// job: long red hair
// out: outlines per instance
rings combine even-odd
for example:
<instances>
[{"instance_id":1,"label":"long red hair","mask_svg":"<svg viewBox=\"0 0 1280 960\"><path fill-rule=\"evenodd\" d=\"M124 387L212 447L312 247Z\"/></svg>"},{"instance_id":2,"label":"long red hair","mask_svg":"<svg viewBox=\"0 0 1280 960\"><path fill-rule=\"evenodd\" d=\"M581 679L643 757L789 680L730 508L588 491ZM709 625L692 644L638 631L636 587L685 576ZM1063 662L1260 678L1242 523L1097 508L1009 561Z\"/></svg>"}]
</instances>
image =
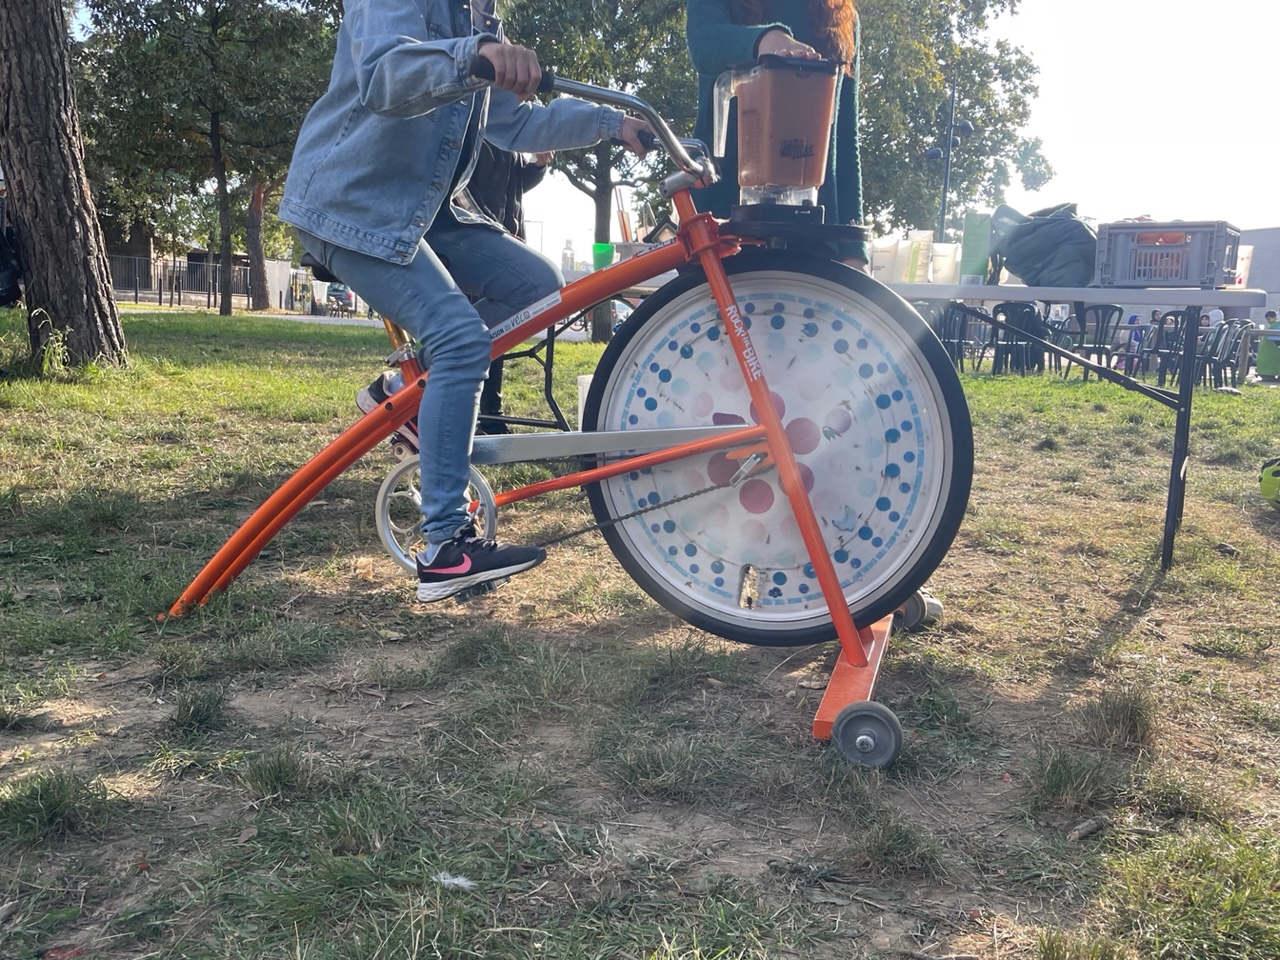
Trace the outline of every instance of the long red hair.
<instances>
[{"instance_id":1,"label":"long red hair","mask_svg":"<svg viewBox=\"0 0 1280 960\"><path fill-rule=\"evenodd\" d=\"M854 0L809 0L807 5L814 48L826 59L838 61L851 66L855 51L855 36L854 29L857 15ZM758 24L782 21L771 11L775 4L770 0L733 0L734 22L741 24Z\"/></svg>"}]
</instances>

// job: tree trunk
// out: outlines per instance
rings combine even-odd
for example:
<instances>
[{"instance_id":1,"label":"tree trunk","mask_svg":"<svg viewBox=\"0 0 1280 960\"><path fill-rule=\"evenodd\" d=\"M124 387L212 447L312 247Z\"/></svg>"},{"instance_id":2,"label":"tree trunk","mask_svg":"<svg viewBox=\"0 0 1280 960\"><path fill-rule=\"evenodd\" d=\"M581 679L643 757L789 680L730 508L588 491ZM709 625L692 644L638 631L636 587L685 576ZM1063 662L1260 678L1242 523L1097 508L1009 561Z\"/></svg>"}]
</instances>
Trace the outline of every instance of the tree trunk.
<instances>
[{"instance_id":1,"label":"tree trunk","mask_svg":"<svg viewBox=\"0 0 1280 960\"><path fill-rule=\"evenodd\" d=\"M112 289L105 244L85 173L82 142L71 75L67 27L62 0L3 0L0 4L0 164L7 181L10 216L15 226L24 279L32 355L41 360L56 333L68 363L78 366L95 361L117 364L126 360L126 346Z\"/></svg>"},{"instance_id":2,"label":"tree trunk","mask_svg":"<svg viewBox=\"0 0 1280 960\"><path fill-rule=\"evenodd\" d=\"M595 157L593 198L595 210L594 240L598 243L610 243L613 192L612 182L611 150L608 141L603 141L594 148ZM605 302L592 310L591 331L592 342L607 343L612 339L612 311L609 303Z\"/></svg>"},{"instance_id":3,"label":"tree trunk","mask_svg":"<svg viewBox=\"0 0 1280 960\"><path fill-rule=\"evenodd\" d=\"M223 316L230 316L232 312L232 229L227 167L222 147L220 114L215 112L211 114L209 138L216 184L216 195L220 233L219 256L219 313Z\"/></svg>"},{"instance_id":4,"label":"tree trunk","mask_svg":"<svg viewBox=\"0 0 1280 960\"><path fill-rule=\"evenodd\" d=\"M265 256L262 238L263 213L269 186L260 182L255 175L251 181L250 198L246 215L245 234L246 252L249 258L250 306L251 310L266 310L272 307L271 295L265 268Z\"/></svg>"}]
</instances>

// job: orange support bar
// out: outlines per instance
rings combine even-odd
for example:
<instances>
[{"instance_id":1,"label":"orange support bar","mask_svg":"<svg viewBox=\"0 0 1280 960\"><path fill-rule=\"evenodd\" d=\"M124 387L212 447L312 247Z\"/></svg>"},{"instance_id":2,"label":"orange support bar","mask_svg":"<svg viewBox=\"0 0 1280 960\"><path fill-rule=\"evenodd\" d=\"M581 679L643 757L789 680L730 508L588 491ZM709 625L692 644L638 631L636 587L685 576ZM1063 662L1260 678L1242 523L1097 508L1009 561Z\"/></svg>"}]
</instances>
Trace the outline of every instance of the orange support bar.
<instances>
[{"instance_id":1,"label":"orange support bar","mask_svg":"<svg viewBox=\"0 0 1280 960\"><path fill-rule=\"evenodd\" d=\"M696 252L705 271L722 318L725 331L733 344L740 368L766 435L771 456L778 469L780 483L788 498L844 652L854 666L868 666L867 652L845 601L844 594L811 503L800 476L798 467L728 279L716 250L718 239L715 221L707 214L698 215L688 194L680 193L675 196L675 205L680 215L682 231L688 227L690 249Z\"/></svg>"}]
</instances>

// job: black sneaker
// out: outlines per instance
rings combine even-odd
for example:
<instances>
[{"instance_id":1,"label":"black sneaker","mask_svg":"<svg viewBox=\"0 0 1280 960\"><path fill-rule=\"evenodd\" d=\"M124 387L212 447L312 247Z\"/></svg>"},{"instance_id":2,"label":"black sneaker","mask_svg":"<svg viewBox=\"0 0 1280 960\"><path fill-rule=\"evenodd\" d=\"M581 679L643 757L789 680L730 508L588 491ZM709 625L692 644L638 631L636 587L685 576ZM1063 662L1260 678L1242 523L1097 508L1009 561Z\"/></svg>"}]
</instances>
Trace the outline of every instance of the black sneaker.
<instances>
[{"instance_id":1,"label":"black sneaker","mask_svg":"<svg viewBox=\"0 0 1280 960\"><path fill-rule=\"evenodd\" d=\"M366 387L361 388L356 395L356 406L364 415L386 403L392 394L404 386L403 378L398 371L386 371ZM396 445L397 437L410 448L412 453L416 455L419 449L418 434L418 418L415 414L395 432L391 439L392 446Z\"/></svg>"},{"instance_id":2,"label":"black sneaker","mask_svg":"<svg viewBox=\"0 0 1280 960\"><path fill-rule=\"evenodd\" d=\"M538 565L547 558L543 548L519 546L477 537L474 525L466 525L450 540L442 544L428 565L417 559L418 583L417 597L419 601L432 602L446 599L477 585L505 578Z\"/></svg>"}]
</instances>

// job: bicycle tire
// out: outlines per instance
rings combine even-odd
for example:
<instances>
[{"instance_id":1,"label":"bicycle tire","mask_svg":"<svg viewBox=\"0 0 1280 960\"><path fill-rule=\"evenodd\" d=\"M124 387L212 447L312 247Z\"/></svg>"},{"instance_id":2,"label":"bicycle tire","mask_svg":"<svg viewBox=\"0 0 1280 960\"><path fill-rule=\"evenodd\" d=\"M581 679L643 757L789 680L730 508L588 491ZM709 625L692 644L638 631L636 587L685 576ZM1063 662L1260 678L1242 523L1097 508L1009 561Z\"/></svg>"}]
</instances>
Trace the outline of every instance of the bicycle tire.
<instances>
[{"instance_id":1,"label":"bicycle tire","mask_svg":"<svg viewBox=\"0 0 1280 960\"><path fill-rule=\"evenodd\" d=\"M775 251L742 253L724 262L766 378L783 418L856 624L869 625L897 608L921 587L944 557L964 516L973 474L972 428L961 384L942 346L913 309L884 286L841 264ZM834 639L834 626L776 472L626 520L617 517L729 478L738 465L720 453L689 458L589 485L588 498L610 548L627 573L657 602L690 624L733 641L766 646L800 646ZM584 430L600 430L754 422L746 385L702 271L690 271L649 297L620 329L602 355L584 405Z\"/></svg>"}]
</instances>

